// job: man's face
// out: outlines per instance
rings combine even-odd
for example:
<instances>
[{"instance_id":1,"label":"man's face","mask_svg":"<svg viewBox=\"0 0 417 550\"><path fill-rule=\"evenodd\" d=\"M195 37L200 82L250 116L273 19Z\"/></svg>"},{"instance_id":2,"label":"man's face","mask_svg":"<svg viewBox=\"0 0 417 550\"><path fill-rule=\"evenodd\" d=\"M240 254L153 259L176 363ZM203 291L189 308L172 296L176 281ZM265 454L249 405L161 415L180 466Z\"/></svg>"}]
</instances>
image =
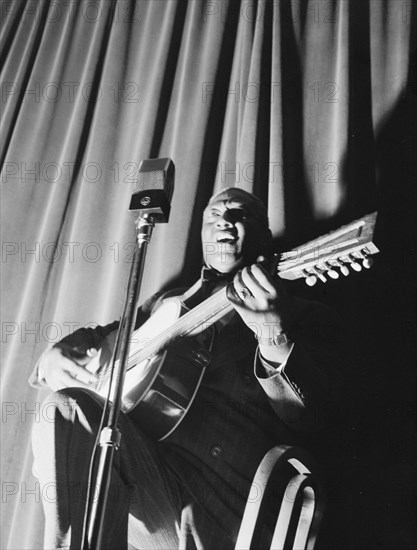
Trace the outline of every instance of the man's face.
<instances>
[{"instance_id":1,"label":"man's face","mask_svg":"<svg viewBox=\"0 0 417 550\"><path fill-rule=\"evenodd\" d=\"M202 235L203 254L206 265L214 268L223 273L228 273L254 262L262 250L262 246L268 234L265 225L260 219L259 207L255 200L236 189L223 192L210 201L203 214Z\"/></svg>"}]
</instances>

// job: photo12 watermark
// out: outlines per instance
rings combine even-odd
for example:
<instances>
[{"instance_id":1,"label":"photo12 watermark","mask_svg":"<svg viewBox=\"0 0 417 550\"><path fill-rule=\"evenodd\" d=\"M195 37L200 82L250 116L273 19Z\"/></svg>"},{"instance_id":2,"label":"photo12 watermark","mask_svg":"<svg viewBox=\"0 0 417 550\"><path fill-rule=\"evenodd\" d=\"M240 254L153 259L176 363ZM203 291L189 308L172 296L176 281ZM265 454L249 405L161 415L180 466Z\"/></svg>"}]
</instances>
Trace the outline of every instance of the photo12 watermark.
<instances>
[{"instance_id":1,"label":"photo12 watermark","mask_svg":"<svg viewBox=\"0 0 417 550\"><path fill-rule=\"evenodd\" d=\"M104 100L118 104L122 103L126 104L131 103L135 104L139 103L141 96L141 84L133 81L114 82L106 86L101 85L95 82L65 81L49 81L45 82L37 81L31 81L27 84L17 81L7 81L2 83L1 88L1 101L2 105L13 99L18 100L23 104L34 104L49 103L54 104L63 103L72 104L79 103L80 101L88 103L98 103Z\"/></svg>"},{"instance_id":2,"label":"photo12 watermark","mask_svg":"<svg viewBox=\"0 0 417 550\"><path fill-rule=\"evenodd\" d=\"M127 24L138 23L142 20L141 16L144 3L140 0L119 0L115 2L96 0L51 0L47 2L41 2L37 0L28 0L21 2L14 0L1 0L0 5L0 20L4 22L13 17L18 17L24 23L38 23L45 26L72 23L78 20L83 20L87 25L98 24L105 24L110 16L113 24L123 23Z\"/></svg>"},{"instance_id":3,"label":"photo12 watermark","mask_svg":"<svg viewBox=\"0 0 417 550\"><path fill-rule=\"evenodd\" d=\"M226 0L208 0L202 3L201 12L203 22L212 21L218 22L223 24L227 23L229 16L246 23L251 24L261 21L275 11L279 11L284 8L287 9L293 22L301 21L303 17L307 19L310 24L314 23L335 24L339 16L339 3L332 2L328 0L316 0L306 3L306 10L303 10L302 2L295 0L274 0L270 1L266 0L262 0L258 2L252 2L248 0L244 0L241 2L229 2Z\"/></svg>"},{"instance_id":4,"label":"photo12 watermark","mask_svg":"<svg viewBox=\"0 0 417 550\"><path fill-rule=\"evenodd\" d=\"M48 162L32 161L34 162L22 161L6 161L3 166L1 174L1 183L35 183L63 185L68 184L76 177L89 184L133 184L137 185L139 181L139 172L141 163L130 161L122 163L116 161L110 164L106 164L93 161L84 162L78 165L74 161Z\"/></svg>"},{"instance_id":5,"label":"photo12 watermark","mask_svg":"<svg viewBox=\"0 0 417 550\"><path fill-rule=\"evenodd\" d=\"M333 81L318 81L303 83L303 89L308 92L303 94L300 83L291 80L284 82L273 81L269 82L258 82L254 81L242 82L238 81L225 83L211 82L210 81L202 82L201 89L201 98L203 104L210 102L214 98L231 98L235 104L244 103L258 103L261 101L266 101L272 104L277 102L294 104L311 102L315 103L332 104L336 104L340 102L342 97L340 87L338 83Z\"/></svg>"}]
</instances>

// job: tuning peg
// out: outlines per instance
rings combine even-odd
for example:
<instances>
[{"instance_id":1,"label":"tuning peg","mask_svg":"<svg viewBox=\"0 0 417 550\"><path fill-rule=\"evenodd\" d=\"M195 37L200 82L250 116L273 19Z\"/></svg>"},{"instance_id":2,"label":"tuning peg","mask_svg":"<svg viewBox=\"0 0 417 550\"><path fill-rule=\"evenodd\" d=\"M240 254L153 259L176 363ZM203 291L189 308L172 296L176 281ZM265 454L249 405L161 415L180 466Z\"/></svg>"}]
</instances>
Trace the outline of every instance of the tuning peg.
<instances>
[{"instance_id":1,"label":"tuning peg","mask_svg":"<svg viewBox=\"0 0 417 550\"><path fill-rule=\"evenodd\" d=\"M325 265L327 269L327 274L333 279L338 279L339 277L339 273L334 269L333 268L334 266L328 262Z\"/></svg>"},{"instance_id":2,"label":"tuning peg","mask_svg":"<svg viewBox=\"0 0 417 550\"><path fill-rule=\"evenodd\" d=\"M305 270L304 273L306 276L306 282L309 286L313 286L317 281L317 277L318 278L324 283L328 282L327 281L327 280L323 274L319 269L315 267L310 267L309 271Z\"/></svg>"},{"instance_id":3,"label":"tuning peg","mask_svg":"<svg viewBox=\"0 0 417 550\"><path fill-rule=\"evenodd\" d=\"M341 273L345 276L349 276L350 273L349 270L347 266L343 264L342 263L340 267Z\"/></svg>"},{"instance_id":4,"label":"tuning peg","mask_svg":"<svg viewBox=\"0 0 417 550\"><path fill-rule=\"evenodd\" d=\"M339 266L341 273L345 276L349 276L350 272L348 268L341 260L338 259L334 261L338 262L336 264L338 268Z\"/></svg>"},{"instance_id":5,"label":"tuning peg","mask_svg":"<svg viewBox=\"0 0 417 550\"><path fill-rule=\"evenodd\" d=\"M306 270L303 270L303 274L305 278L305 283L309 286L313 286L315 285L317 281L317 277Z\"/></svg>"},{"instance_id":6,"label":"tuning peg","mask_svg":"<svg viewBox=\"0 0 417 550\"><path fill-rule=\"evenodd\" d=\"M323 275L322 271L315 267L313 268L312 269L314 274L324 283L328 282L327 281L326 277Z\"/></svg>"},{"instance_id":7,"label":"tuning peg","mask_svg":"<svg viewBox=\"0 0 417 550\"><path fill-rule=\"evenodd\" d=\"M358 251L357 253L362 260L363 258L362 264L366 269L370 269L373 266L374 262L373 257L372 259L366 251L367 250L360 250L362 251Z\"/></svg>"},{"instance_id":8,"label":"tuning peg","mask_svg":"<svg viewBox=\"0 0 417 550\"><path fill-rule=\"evenodd\" d=\"M356 271L359 272L362 270L362 266L356 261L357 259L356 257L351 254L352 255L349 255L350 262L350 266Z\"/></svg>"},{"instance_id":9,"label":"tuning peg","mask_svg":"<svg viewBox=\"0 0 417 550\"><path fill-rule=\"evenodd\" d=\"M366 269L370 269L373 266L374 262L373 258L369 257L368 257L363 260L362 264Z\"/></svg>"}]
</instances>

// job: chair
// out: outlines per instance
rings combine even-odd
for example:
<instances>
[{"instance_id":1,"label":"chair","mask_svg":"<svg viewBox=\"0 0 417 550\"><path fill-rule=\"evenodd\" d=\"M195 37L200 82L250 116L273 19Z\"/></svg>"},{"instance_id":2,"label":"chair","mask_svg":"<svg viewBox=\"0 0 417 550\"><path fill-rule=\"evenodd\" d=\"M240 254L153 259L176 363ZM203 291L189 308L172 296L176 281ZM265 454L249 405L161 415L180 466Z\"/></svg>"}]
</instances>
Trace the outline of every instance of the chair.
<instances>
[{"instance_id":1,"label":"chair","mask_svg":"<svg viewBox=\"0 0 417 550\"><path fill-rule=\"evenodd\" d=\"M253 541L255 531L259 528L265 506L264 500L265 494L272 482L272 476L281 476L290 473L288 482L281 480L282 491L278 498L278 514L270 546L271 550L313 550L324 511L325 497L322 486L317 475L317 467L309 455L304 451L296 447L284 446L278 446L273 448L265 455L256 472L252 485L257 494L253 496L249 495L242 520L236 544L234 550L243 550L256 549Z\"/></svg>"}]
</instances>

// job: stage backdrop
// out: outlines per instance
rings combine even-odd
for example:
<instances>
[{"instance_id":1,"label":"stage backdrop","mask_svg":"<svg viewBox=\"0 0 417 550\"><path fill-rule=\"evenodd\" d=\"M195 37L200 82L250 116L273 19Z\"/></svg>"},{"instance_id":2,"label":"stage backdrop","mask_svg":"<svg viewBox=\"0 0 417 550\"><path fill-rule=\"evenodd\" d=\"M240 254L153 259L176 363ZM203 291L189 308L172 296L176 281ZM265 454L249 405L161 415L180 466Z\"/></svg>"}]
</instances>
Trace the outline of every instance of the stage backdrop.
<instances>
[{"instance_id":1,"label":"stage backdrop","mask_svg":"<svg viewBox=\"0 0 417 550\"><path fill-rule=\"evenodd\" d=\"M332 548L412 548L412 485L410 413L414 396L408 363L412 346L413 322L409 252L413 247L411 179L415 166L410 155L413 124L410 114L415 102L415 77L410 77L409 64L416 45L411 36L412 2L393 0L243 0L125 0L111 1L14 0L1 2L2 180L3 233L2 322L2 450L3 527L1 549L42 549L42 499L54 498L53 488L41 487L31 473L30 427L44 414L39 405L46 393L29 387L26 381L37 358L45 348L81 325L110 322L120 315L134 238L133 220L127 209L142 158L169 157L175 162L176 176L170 224L157 226L148 254L141 299L164 286L192 282L199 270L201 259L199 236L201 215L210 194L229 185L255 192L267 203L273 235L283 246L295 245L379 207L383 254L374 270L338 287L332 282L318 292L348 318L353 358L348 375L349 404L345 417L351 443L347 450L348 491L336 504L348 501L348 513L332 543Z\"/></svg>"}]
</instances>

